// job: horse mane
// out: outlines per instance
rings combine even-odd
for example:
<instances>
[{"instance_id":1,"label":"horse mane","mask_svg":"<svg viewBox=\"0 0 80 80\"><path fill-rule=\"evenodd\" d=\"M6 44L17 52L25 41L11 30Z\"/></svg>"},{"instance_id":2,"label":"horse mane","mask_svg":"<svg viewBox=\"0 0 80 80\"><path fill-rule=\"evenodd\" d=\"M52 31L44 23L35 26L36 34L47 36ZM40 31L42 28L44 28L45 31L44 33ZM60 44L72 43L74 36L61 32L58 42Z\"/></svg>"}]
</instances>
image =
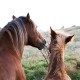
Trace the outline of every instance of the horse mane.
<instances>
[{"instance_id":1,"label":"horse mane","mask_svg":"<svg viewBox=\"0 0 80 80\"><path fill-rule=\"evenodd\" d=\"M67 43L71 40L73 36L69 36L69 35L65 33L64 35L64 32L56 31L56 32L51 29L51 41L49 47L49 52L50 50L49 57L50 55L49 59L50 61L48 69L48 73L45 79L46 80L68 80L66 75L67 75L65 68L64 61L64 51L66 44ZM69 38L69 39L66 43L65 41Z\"/></svg>"},{"instance_id":2,"label":"horse mane","mask_svg":"<svg viewBox=\"0 0 80 80\"><path fill-rule=\"evenodd\" d=\"M51 42L49 47L49 51L50 51L50 57L49 57L50 63L49 63L48 73L45 80L48 80L49 77L50 79L55 80L56 79L64 80L62 79L62 76L64 76L64 73L65 73L64 67L65 69L64 62L63 62L63 57L64 55L63 55L63 46L60 45L62 43L62 40L59 40L59 38L57 36L59 36L59 37L64 39L63 36L64 34L58 35L58 34L60 34L60 32L56 32L57 33L57 36L56 37L54 37L54 40L51 34ZM59 40L59 42L57 40ZM54 79L52 79L53 77ZM62 35L62 36L61 35ZM60 43L59 43L60 42Z\"/></svg>"},{"instance_id":3,"label":"horse mane","mask_svg":"<svg viewBox=\"0 0 80 80\"><path fill-rule=\"evenodd\" d=\"M63 61L64 55L64 51L63 47L59 45L59 43L58 44L54 38L54 42L50 43L50 50L51 48L50 52L51 50L50 55L51 55L50 58L50 65L52 66L49 67L51 71L52 74L53 74L54 71L54 76L60 68L61 72L62 71L63 74L65 71L64 69L65 65L64 67L64 62L60 62ZM68 34L63 31L56 31L56 33L60 35L61 39L62 38L66 35L68 36L70 34ZM61 41L59 42L61 43L63 42ZM58 38L57 39L58 41ZM56 65L53 65L54 64ZM62 64L63 64L63 65L62 66ZM52 69L53 70L51 70L51 69Z\"/></svg>"},{"instance_id":4,"label":"horse mane","mask_svg":"<svg viewBox=\"0 0 80 80\"><path fill-rule=\"evenodd\" d=\"M49 66L50 64L49 69L51 72L50 73L54 75L56 74L59 69L61 69L59 70L63 72L62 73L66 72L64 70L64 66L63 64L62 66L63 62L61 62L64 56L62 53L61 55L62 51L63 50L60 50L56 47L55 49L54 47L52 51L54 51L50 53L51 57L50 55L50 62ZM55 44L55 46L56 46L56 45ZM55 65L54 66L54 64L55 64ZM53 74L53 72L54 72L54 73Z\"/></svg>"},{"instance_id":5,"label":"horse mane","mask_svg":"<svg viewBox=\"0 0 80 80\"><path fill-rule=\"evenodd\" d=\"M25 39L23 38L26 38L26 31L25 27L24 22L23 22L21 17L20 17L18 18L17 18L8 23L1 31L1 32L3 35L4 36L7 34L10 38L14 49L18 51L21 50L20 53L22 53L23 47L25 42L24 41Z\"/></svg>"}]
</instances>

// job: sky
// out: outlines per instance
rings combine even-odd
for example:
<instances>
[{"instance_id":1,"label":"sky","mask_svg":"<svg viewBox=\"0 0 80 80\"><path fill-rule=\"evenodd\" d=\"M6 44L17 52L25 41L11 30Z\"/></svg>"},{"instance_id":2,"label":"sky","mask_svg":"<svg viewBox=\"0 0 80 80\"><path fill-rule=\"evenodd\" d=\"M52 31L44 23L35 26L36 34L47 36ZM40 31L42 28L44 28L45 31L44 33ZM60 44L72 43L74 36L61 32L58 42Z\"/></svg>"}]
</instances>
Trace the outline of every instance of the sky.
<instances>
[{"instance_id":1,"label":"sky","mask_svg":"<svg viewBox=\"0 0 80 80\"><path fill-rule=\"evenodd\" d=\"M53 29L60 29L63 25L66 29L66 27L70 27L74 25L80 26L80 0L1 0L0 3L0 27L3 28L8 22L12 20L12 15L15 15L17 17L22 16L26 16L29 11L29 13L31 18L35 23L38 27L39 31L40 30L46 31L50 29L50 25Z\"/></svg>"}]
</instances>

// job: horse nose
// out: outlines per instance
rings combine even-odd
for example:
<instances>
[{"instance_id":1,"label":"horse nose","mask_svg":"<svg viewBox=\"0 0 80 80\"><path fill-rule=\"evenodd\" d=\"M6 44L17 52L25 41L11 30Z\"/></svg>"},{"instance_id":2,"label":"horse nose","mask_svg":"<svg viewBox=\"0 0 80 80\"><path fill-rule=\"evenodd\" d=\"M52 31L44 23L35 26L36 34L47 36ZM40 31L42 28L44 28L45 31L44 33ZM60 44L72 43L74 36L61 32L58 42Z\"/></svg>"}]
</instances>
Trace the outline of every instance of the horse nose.
<instances>
[{"instance_id":1,"label":"horse nose","mask_svg":"<svg viewBox=\"0 0 80 80\"><path fill-rule=\"evenodd\" d=\"M39 47L39 50L43 49L46 43L46 42L47 41L43 40Z\"/></svg>"},{"instance_id":2,"label":"horse nose","mask_svg":"<svg viewBox=\"0 0 80 80\"><path fill-rule=\"evenodd\" d=\"M45 45L46 44L46 40L43 40L43 44Z\"/></svg>"},{"instance_id":3,"label":"horse nose","mask_svg":"<svg viewBox=\"0 0 80 80\"><path fill-rule=\"evenodd\" d=\"M46 44L46 40L44 40L45 45Z\"/></svg>"}]
</instances>

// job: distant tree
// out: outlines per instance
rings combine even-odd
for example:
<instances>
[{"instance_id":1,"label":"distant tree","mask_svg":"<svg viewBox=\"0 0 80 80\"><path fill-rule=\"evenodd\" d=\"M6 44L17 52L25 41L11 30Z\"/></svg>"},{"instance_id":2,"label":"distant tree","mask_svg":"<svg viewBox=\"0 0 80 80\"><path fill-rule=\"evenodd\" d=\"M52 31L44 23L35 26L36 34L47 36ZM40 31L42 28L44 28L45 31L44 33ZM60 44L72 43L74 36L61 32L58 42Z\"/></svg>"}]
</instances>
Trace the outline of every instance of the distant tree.
<instances>
[{"instance_id":1,"label":"distant tree","mask_svg":"<svg viewBox=\"0 0 80 80\"><path fill-rule=\"evenodd\" d=\"M76 27L76 25L71 26L74 27Z\"/></svg>"},{"instance_id":2,"label":"distant tree","mask_svg":"<svg viewBox=\"0 0 80 80\"><path fill-rule=\"evenodd\" d=\"M64 29L64 26L62 26L61 29Z\"/></svg>"}]
</instances>

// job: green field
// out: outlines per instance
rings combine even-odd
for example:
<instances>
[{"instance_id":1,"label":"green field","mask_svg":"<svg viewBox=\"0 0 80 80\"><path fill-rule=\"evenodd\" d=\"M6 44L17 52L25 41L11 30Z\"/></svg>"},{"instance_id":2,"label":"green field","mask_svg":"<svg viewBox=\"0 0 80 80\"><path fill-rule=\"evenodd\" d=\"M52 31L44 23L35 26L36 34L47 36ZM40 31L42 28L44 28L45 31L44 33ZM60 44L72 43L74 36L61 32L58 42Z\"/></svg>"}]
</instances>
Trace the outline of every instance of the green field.
<instances>
[{"instance_id":1,"label":"green field","mask_svg":"<svg viewBox=\"0 0 80 80\"><path fill-rule=\"evenodd\" d=\"M26 73L27 80L43 80L48 70L46 69L48 69L48 65L45 60L41 53L38 49L30 47L31 46L26 46L24 50L23 58L22 59L22 64L24 69L25 75ZM80 80L80 26L72 26L72 27L65 29L60 29L62 30L73 35L74 33L75 37L74 35L74 41L71 43L67 44L67 46L65 50L65 62L66 70L69 75L72 79L73 80ZM46 40L47 40L47 47L49 44L50 40L50 36L48 32L41 32ZM44 53L45 55L45 52Z\"/></svg>"}]
</instances>

